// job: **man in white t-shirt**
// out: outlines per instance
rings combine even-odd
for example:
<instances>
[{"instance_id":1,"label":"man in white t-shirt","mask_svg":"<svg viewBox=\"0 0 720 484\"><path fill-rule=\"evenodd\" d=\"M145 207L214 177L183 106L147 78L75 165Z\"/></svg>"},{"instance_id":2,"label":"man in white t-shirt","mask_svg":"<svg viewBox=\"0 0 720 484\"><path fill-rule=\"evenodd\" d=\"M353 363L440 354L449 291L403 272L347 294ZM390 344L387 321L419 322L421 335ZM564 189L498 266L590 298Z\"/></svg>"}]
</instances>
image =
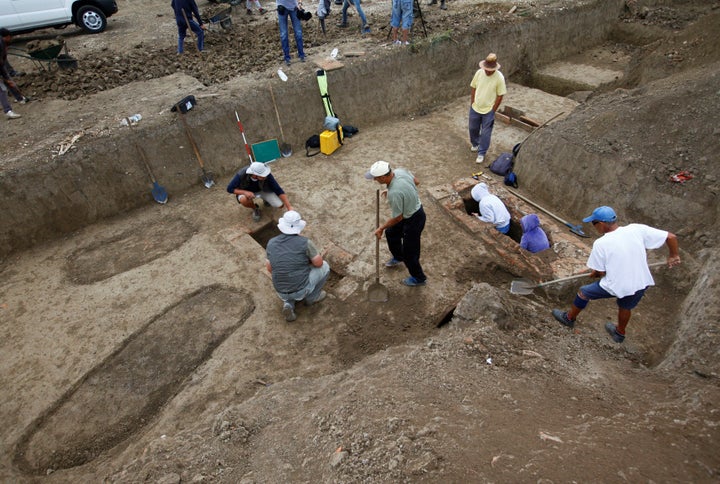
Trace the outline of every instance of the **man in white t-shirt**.
<instances>
[{"instance_id":1,"label":"man in white t-shirt","mask_svg":"<svg viewBox=\"0 0 720 484\"><path fill-rule=\"evenodd\" d=\"M591 222L601 237L594 242L587 264L591 271L590 277L600 277L599 281L580 287L570 310L566 312L554 308L551 313L561 324L572 328L578 315L591 300L616 297L618 307L618 322L617 326L610 322L606 323L605 328L615 342L622 343L625 338L625 330L630 319L632 309L639 303L647 287L655 285L647 263L646 250L659 248L666 244L669 250L667 261L668 268L680 264L678 241L674 234L641 224L630 224L622 227L617 224L615 211L611 207L603 206L595 209L583 222Z\"/></svg>"}]
</instances>

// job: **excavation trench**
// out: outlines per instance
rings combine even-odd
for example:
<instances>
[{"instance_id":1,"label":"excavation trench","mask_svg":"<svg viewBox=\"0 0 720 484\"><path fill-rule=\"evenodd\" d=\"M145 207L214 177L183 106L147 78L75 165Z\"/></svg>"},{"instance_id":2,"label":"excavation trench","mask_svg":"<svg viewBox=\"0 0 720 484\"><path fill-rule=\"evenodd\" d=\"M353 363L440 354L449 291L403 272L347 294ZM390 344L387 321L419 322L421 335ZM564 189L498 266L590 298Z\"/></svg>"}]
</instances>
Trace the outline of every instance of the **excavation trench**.
<instances>
[{"instance_id":1,"label":"excavation trench","mask_svg":"<svg viewBox=\"0 0 720 484\"><path fill-rule=\"evenodd\" d=\"M152 203L147 174L132 146L136 143L144 148L154 174L170 194L170 200L199 186L200 169L176 116L167 109L178 101L161 80L147 82L143 89L150 98L143 105L146 111L162 114L145 116L135 136L122 129L115 129L99 137L81 139L65 155L48 160L44 154L37 152L16 163L0 181L0 191L19 194L0 200L0 210L6 215L0 224L0 255L4 255L65 234L114 215ZM559 15L483 27L460 38L420 41L414 49L344 63L344 69L329 71L328 84L336 110L344 122L363 128L380 123L404 113L410 114L428 112L466 94L469 80L484 52L501 49L505 75L510 79L603 43L613 30L623 2L590 2ZM248 134L256 141L276 138L277 122L268 91L246 88L244 80L236 80L207 97L198 92L198 106L187 115L187 121L208 167L223 181L244 163L245 157L234 114L237 110ZM308 67L287 84L275 80L275 96L282 101L284 135L292 145L300 147L310 135L319 131L324 112L318 94L314 69ZM186 93L192 93L192 82L179 76L173 83L188 85ZM390 82L398 72L403 72L403 83ZM37 179L52 179L54 183L36 184ZM497 44L497 39L513 39L512 43ZM291 160L303 156L297 152Z\"/></svg>"},{"instance_id":2,"label":"excavation trench","mask_svg":"<svg viewBox=\"0 0 720 484\"><path fill-rule=\"evenodd\" d=\"M361 192L350 178L365 169L366 161L339 159L363 141L364 128L381 124L401 113L440 112L465 93L478 56L466 54L496 50L491 38L513 38L515 42L504 47L502 57L508 78L563 95L594 89L602 90L624 82L602 70L602 83L584 84L569 80L528 77L524 74L591 48L614 50L616 43L608 42L621 2L592 2L560 16L492 27L492 32L473 33L451 42L421 44L415 50L353 63L329 74L331 92L336 89L336 108L352 124L360 124L361 134L342 148L339 156L306 158L300 153L271 165L285 187L303 203L316 235L325 246L334 244L333 230L343 235L331 253L333 274L328 285L337 299L326 305L335 309L361 293L371 271L361 260L367 249L360 241L372 228L345 223L339 226L332 209L350 196L327 183L301 180L299 174L313 170L354 188L353 197ZM36 474L85 464L143 429L182 388L187 380L257 307L250 293L212 284L199 291L191 291L120 344L118 350L83 377L24 431L14 461L24 472ZM95 222L153 204L146 178L133 153L129 153L127 133L114 132L107 139L89 141L64 159L40 166L24 166L2 178L3 190L11 183L23 197L4 197L0 206L5 214L0 245L3 256L91 225ZM468 175L425 184L440 213L480 240L497 261L493 274L488 264L472 260L448 276L461 284L482 279L508 285L511 277L529 275L539 280L570 275L583 266L589 245L544 216L543 223L555 251L533 258L516 250L521 233L517 222L522 215L536 211L516 200L502 188L502 179L492 175L488 180L510 208L514 218L510 237L482 229L470 214L474 209L468 190L477 183ZM96 239L70 252L64 268L71 283L90 286L103 283L182 250L201 231L211 226L212 238L223 231L216 220L191 222L170 207L155 207L155 213L132 228ZM384 272L382 277L393 289L392 301L406 304L393 309L356 303L334 341L341 349L332 357L342 366L349 366L365 356L407 341L423 338L448 325L456 315L457 297L438 305L431 297L409 306L413 295L398 289L396 273ZM216 206L231 200L222 187L245 161L230 106L241 106L259 140L273 137L275 118L263 93L230 88L226 97L203 99L189 121L220 186L203 196ZM180 146L181 130L171 115L148 117L141 136L155 172L171 194L170 205L202 189L198 169L187 146ZM322 119L321 104L306 101L318 98L314 72L308 71L290 85L280 85L278 94L287 100L285 134L296 147L318 128L308 126L307 119ZM275 217L255 227L240 207L227 224L235 230L225 238L259 253L276 233ZM462 137L444 133L433 142L449 161L466 155ZM530 133L499 126L495 143L498 151L506 151ZM398 150L398 139L367 139L380 152L392 154ZM542 122L559 113L555 106L527 113ZM85 426L68 431L68 421L82 422L89 408L94 418ZM529 178L546 168L525 162L523 169ZM56 185L35 187L30 180L52 176ZM656 361L670 342L661 340L650 352ZM431 180L437 166L428 163L429 168L417 168L422 178ZM327 317L322 308L309 308L306 319ZM546 92L525 90L541 100L526 106L542 106ZM407 83L388 82L400 71ZM228 251L227 258L236 256L226 243L218 252ZM559 183L546 189L548 193L560 192ZM370 207L361 205L347 219ZM448 69L447 58L461 59ZM337 169L326 168L332 163L344 163ZM138 376L135 361L143 362Z\"/></svg>"}]
</instances>

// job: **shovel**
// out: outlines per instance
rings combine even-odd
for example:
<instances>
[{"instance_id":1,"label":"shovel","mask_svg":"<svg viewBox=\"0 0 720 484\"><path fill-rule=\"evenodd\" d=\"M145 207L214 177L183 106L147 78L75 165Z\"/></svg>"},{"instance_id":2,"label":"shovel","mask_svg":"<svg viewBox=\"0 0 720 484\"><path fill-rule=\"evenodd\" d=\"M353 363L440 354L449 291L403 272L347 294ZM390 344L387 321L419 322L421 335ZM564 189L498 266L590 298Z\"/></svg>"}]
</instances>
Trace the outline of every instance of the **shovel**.
<instances>
[{"instance_id":1,"label":"shovel","mask_svg":"<svg viewBox=\"0 0 720 484\"><path fill-rule=\"evenodd\" d=\"M166 189L157 182L147 160L144 150L135 142L135 148L140 154L143 162L153 185L151 192L154 199L157 203L164 204L168 202L168 195ZM134 130L131 120L126 117L126 120L131 130Z\"/></svg>"},{"instance_id":2,"label":"shovel","mask_svg":"<svg viewBox=\"0 0 720 484\"><path fill-rule=\"evenodd\" d=\"M550 281L542 283L536 283L527 279L520 279L512 281L510 291L512 294L525 295L531 294L534 289L550 285L568 281L589 276L589 271L584 273L575 275ZM648 267L655 267L667 264L664 262L654 262L656 263L649 264Z\"/></svg>"},{"instance_id":3,"label":"shovel","mask_svg":"<svg viewBox=\"0 0 720 484\"><path fill-rule=\"evenodd\" d=\"M571 232L581 237L586 238L591 237L583 232L582 225L574 225L562 219L556 215L542 207L516 192L512 190L507 189L510 193L523 200L529 204L542 211L553 218L562 223L569 228Z\"/></svg>"},{"instance_id":4,"label":"shovel","mask_svg":"<svg viewBox=\"0 0 720 484\"><path fill-rule=\"evenodd\" d=\"M375 262L376 268L376 275L375 282L370 285L368 289L368 299L372 302L387 302L389 297L387 288L379 282L379 249L380 239L376 237L376 247L375 254L376 258ZM376 228L380 226L379 219L380 192L379 188L376 192Z\"/></svg>"},{"instance_id":5,"label":"shovel","mask_svg":"<svg viewBox=\"0 0 720 484\"><path fill-rule=\"evenodd\" d=\"M202 171L201 179L203 182L206 188L211 188L215 184L212 172L207 172L205 169L203 160L200 154L194 139L191 134L184 115L180 109L177 109L178 114L181 121L183 125L186 135L192 147L199 164Z\"/></svg>"},{"instance_id":6,"label":"shovel","mask_svg":"<svg viewBox=\"0 0 720 484\"><path fill-rule=\"evenodd\" d=\"M280 150L282 156L286 158L292 155L292 149L290 145L286 143L280 118L279 113L275 99L271 84L269 84L269 88L273 105L281 135L281 139Z\"/></svg>"}]
</instances>

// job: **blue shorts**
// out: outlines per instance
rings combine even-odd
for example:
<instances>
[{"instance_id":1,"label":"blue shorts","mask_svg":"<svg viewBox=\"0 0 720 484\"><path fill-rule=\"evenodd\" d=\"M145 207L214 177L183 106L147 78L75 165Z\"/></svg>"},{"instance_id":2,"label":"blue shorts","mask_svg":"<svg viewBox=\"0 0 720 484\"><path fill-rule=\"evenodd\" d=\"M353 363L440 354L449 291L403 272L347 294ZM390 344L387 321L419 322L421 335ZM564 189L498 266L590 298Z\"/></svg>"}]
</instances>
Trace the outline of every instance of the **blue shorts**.
<instances>
[{"instance_id":1,"label":"blue shorts","mask_svg":"<svg viewBox=\"0 0 720 484\"><path fill-rule=\"evenodd\" d=\"M414 5L413 0L393 0L391 12L391 27L396 28L400 27L405 30L409 30L411 28L413 21L413 9Z\"/></svg>"},{"instance_id":2,"label":"blue shorts","mask_svg":"<svg viewBox=\"0 0 720 484\"><path fill-rule=\"evenodd\" d=\"M579 292L583 294L587 300L592 300L617 297L608 292L600 286L599 281L580 287ZM621 298L617 298L617 304L620 309L631 310L636 307L644 295L646 288L644 288L631 295Z\"/></svg>"}]
</instances>

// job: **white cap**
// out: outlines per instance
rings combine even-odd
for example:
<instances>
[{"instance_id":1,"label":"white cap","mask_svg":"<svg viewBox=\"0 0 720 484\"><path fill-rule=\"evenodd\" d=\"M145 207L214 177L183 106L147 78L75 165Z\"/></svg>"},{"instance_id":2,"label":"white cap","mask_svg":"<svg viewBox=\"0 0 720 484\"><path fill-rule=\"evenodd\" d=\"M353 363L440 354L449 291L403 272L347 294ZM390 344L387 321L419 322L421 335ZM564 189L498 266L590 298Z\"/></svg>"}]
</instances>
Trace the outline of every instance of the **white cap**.
<instances>
[{"instance_id":1,"label":"white cap","mask_svg":"<svg viewBox=\"0 0 720 484\"><path fill-rule=\"evenodd\" d=\"M368 172L366 172L365 177L367 179L373 179L376 177L383 176L389 174L391 170L388 162L380 160L373 164Z\"/></svg>"},{"instance_id":2,"label":"white cap","mask_svg":"<svg viewBox=\"0 0 720 484\"><path fill-rule=\"evenodd\" d=\"M263 163L257 162L253 162L248 168L246 172L248 174L255 175L261 177L266 177L270 175L271 171L270 167Z\"/></svg>"}]
</instances>

